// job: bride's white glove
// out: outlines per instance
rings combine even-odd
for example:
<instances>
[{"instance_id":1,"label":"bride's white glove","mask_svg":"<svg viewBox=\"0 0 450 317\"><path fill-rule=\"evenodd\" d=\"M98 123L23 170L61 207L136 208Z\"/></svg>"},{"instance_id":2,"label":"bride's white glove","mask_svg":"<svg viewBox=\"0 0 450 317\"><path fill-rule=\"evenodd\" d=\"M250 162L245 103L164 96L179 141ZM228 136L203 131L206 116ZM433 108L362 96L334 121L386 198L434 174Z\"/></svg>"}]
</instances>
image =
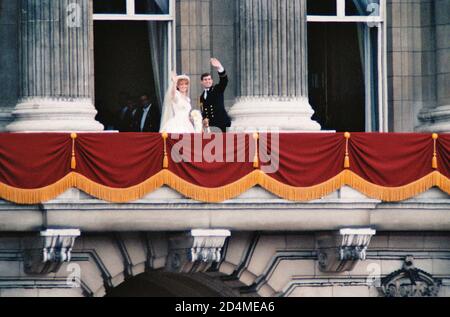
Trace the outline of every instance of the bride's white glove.
<instances>
[{"instance_id":1,"label":"bride's white glove","mask_svg":"<svg viewBox=\"0 0 450 317\"><path fill-rule=\"evenodd\" d=\"M177 82L177 78L178 76L176 72L174 71L172 71L171 74L171 79L174 84L178 83Z\"/></svg>"}]
</instances>

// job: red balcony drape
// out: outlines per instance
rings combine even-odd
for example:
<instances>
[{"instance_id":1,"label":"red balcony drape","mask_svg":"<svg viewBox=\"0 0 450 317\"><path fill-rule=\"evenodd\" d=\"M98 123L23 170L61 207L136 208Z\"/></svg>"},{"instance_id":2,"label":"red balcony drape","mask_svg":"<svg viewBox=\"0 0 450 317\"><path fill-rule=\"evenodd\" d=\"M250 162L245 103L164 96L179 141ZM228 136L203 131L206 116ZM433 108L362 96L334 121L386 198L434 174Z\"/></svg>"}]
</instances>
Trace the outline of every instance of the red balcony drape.
<instances>
[{"instance_id":1,"label":"red balcony drape","mask_svg":"<svg viewBox=\"0 0 450 317\"><path fill-rule=\"evenodd\" d=\"M346 185L350 186L372 198L388 201L399 201L410 198L435 186L450 195L450 134L439 135L408 133L354 133L347 135L340 133L223 134L215 135L169 135L165 138L155 133L83 133L70 135L66 133L10 134L0 134L0 198L20 204L35 204L53 199L71 187L77 188L97 198L113 202L127 202L139 199L162 186L169 186L187 197L207 202L220 202L237 196L254 186L260 186L282 198L295 201L304 201L320 198Z\"/></svg>"}]
</instances>

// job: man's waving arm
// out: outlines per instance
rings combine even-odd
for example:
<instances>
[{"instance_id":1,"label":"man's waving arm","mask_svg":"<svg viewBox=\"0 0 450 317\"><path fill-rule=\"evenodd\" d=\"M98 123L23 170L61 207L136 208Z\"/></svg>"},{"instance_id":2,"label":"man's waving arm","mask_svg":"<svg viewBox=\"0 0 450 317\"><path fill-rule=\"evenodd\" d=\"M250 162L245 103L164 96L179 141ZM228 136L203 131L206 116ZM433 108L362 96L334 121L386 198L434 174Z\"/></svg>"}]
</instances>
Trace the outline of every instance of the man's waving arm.
<instances>
[{"instance_id":1,"label":"man's waving arm","mask_svg":"<svg viewBox=\"0 0 450 317\"><path fill-rule=\"evenodd\" d=\"M228 84L228 77L225 70L223 66L219 60L215 58L212 58L211 61L211 65L217 70L219 74L220 80L216 87L219 91L224 92Z\"/></svg>"}]
</instances>

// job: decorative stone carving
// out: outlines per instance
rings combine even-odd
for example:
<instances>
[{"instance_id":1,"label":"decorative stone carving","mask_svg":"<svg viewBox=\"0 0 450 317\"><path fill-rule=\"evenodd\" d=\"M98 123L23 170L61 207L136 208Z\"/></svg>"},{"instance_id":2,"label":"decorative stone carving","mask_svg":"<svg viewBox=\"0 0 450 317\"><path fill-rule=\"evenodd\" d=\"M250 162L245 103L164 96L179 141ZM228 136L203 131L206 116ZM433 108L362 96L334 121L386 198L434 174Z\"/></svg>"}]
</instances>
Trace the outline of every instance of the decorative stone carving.
<instances>
[{"instance_id":1,"label":"decorative stone carving","mask_svg":"<svg viewBox=\"0 0 450 317\"><path fill-rule=\"evenodd\" d=\"M39 237L26 238L24 252L24 269L27 274L41 274L56 273L64 262L70 262L71 258L71 253L75 240L80 234L80 230L76 229L49 229L41 232Z\"/></svg>"},{"instance_id":2,"label":"decorative stone carving","mask_svg":"<svg viewBox=\"0 0 450 317\"><path fill-rule=\"evenodd\" d=\"M219 262L221 259L221 251L227 237L231 235L230 230L211 230L195 229L187 233L169 238L169 252L166 265L166 270L172 272L180 272L184 273L199 272L204 272L215 262Z\"/></svg>"},{"instance_id":3,"label":"decorative stone carving","mask_svg":"<svg viewBox=\"0 0 450 317\"><path fill-rule=\"evenodd\" d=\"M438 295L441 283L441 279L436 279L428 273L414 267L413 260L414 260L412 256L406 256L402 269L395 271L382 279L380 290L385 297L434 297Z\"/></svg>"},{"instance_id":4,"label":"decorative stone carving","mask_svg":"<svg viewBox=\"0 0 450 317\"><path fill-rule=\"evenodd\" d=\"M375 235L376 231L369 228L357 229L346 228L348 229L342 229L337 232L322 234L317 237L318 247L318 258L320 270L326 272L340 272L353 270L358 261L366 260L366 251L372 236Z\"/></svg>"}]
</instances>

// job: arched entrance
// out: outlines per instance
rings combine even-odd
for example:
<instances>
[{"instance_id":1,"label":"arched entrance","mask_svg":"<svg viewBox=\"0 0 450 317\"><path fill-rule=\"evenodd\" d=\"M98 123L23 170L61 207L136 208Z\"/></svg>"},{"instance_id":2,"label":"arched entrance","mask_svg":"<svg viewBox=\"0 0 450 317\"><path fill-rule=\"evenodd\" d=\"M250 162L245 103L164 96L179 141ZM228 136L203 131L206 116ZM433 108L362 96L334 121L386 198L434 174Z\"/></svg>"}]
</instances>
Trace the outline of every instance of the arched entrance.
<instances>
[{"instance_id":1,"label":"arched entrance","mask_svg":"<svg viewBox=\"0 0 450 317\"><path fill-rule=\"evenodd\" d=\"M128 279L118 286L107 293L105 297L233 297L240 296L238 292L232 289L218 279L204 273L184 274L161 272L156 271L154 272L147 272Z\"/></svg>"}]
</instances>

